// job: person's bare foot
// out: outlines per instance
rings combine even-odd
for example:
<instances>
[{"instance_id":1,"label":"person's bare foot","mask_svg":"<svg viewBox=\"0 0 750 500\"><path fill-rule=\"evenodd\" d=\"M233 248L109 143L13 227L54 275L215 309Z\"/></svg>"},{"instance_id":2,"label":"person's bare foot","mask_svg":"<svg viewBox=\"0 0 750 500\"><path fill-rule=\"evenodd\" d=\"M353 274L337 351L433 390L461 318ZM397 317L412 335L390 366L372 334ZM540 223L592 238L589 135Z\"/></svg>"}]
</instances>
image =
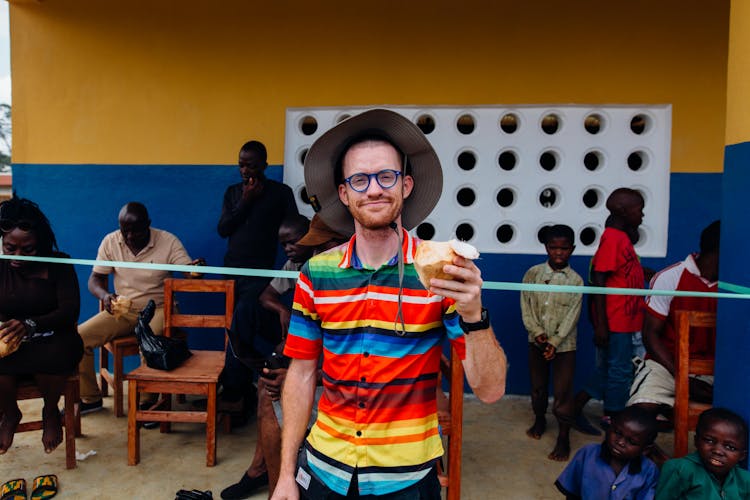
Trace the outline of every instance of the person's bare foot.
<instances>
[{"instance_id":1,"label":"person's bare foot","mask_svg":"<svg viewBox=\"0 0 750 500\"><path fill-rule=\"evenodd\" d=\"M536 417L534 424L525 432L527 436L533 439L539 440L544 433L546 429L546 418L543 416L539 417Z\"/></svg>"},{"instance_id":2,"label":"person's bare foot","mask_svg":"<svg viewBox=\"0 0 750 500\"><path fill-rule=\"evenodd\" d=\"M2 418L0 418L0 455L6 453L12 444L16 429L22 417L20 410L16 406L15 412L11 411L5 412L2 413Z\"/></svg>"},{"instance_id":3,"label":"person's bare foot","mask_svg":"<svg viewBox=\"0 0 750 500\"><path fill-rule=\"evenodd\" d=\"M49 407L45 406L42 413L43 423L43 429L42 442L46 453L50 453L56 449L62 442L62 424L58 407Z\"/></svg>"},{"instance_id":4,"label":"person's bare foot","mask_svg":"<svg viewBox=\"0 0 750 500\"><path fill-rule=\"evenodd\" d=\"M570 450L570 444L568 439L563 439L558 437L555 447L552 451L548 456L550 460L563 462L569 460Z\"/></svg>"}]
</instances>

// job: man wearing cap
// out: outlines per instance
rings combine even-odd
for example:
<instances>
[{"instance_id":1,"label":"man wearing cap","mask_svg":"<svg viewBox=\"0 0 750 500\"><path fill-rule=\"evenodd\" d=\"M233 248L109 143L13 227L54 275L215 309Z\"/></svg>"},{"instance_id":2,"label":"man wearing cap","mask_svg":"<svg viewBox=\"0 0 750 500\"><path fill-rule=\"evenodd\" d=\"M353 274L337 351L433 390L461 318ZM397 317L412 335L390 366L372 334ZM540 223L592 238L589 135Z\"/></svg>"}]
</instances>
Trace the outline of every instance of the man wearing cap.
<instances>
[{"instance_id":1,"label":"man wearing cap","mask_svg":"<svg viewBox=\"0 0 750 500\"><path fill-rule=\"evenodd\" d=\"M387 498L441 498L435 465L443 452L436 412L436 390L443 339L449 339L463 361L466 376L475 394L486 403L498 400L505 391L506 358L494 335L481 300L481 273L474 263L459 256L443 268L454 280L431 279L429 292L419 283L413 263L417 242L408 232L430 214L442 191L442 172L437 155L418 127L397 113L385 110L371 110L344 121L321 136L311 147L305 161L306 188L314 208L333 231L353 235L347 243L313 258L300 269L289 332L284 353L292 359L282 396L285 418L283 430L281 474L273 498L333 498L372 495ZM322 352L324 392L318 407L318 417L298 455L313 402L318 357Z\"/></svg>"},{"instance_id":2,"label":"man wearing cap","mask_svg":"<svg viewBox=\"0 0 750 500\"><path fill-rule=\"evenodd\" d=\"M257 490L268 484L269 492L273 492L279 477L281 445L281 430L282 416L280 404L280 395L287 370L286 366L278 368L264 368L258 381L257 427L258 431L256 448L251 464L238 482L224 489L221 493L221 498L229 500L246 498ZM289 258L283 269L291 271L298 271L304 262L312 256L349 241L326 226L316 213L310 222L308 231L299 239L291 240L284 233L286 222L282 224L279 237ZM288 329L290 317L290 305L282 302L282 295L294 290L297 279L276 277L269 284L261 295L260 300L262 307L277 314L281 323L282 339L279 349L283 349L283 343ZM319 399L321 391L316 391L316 398Z\"/></svg>"}]
</instances>

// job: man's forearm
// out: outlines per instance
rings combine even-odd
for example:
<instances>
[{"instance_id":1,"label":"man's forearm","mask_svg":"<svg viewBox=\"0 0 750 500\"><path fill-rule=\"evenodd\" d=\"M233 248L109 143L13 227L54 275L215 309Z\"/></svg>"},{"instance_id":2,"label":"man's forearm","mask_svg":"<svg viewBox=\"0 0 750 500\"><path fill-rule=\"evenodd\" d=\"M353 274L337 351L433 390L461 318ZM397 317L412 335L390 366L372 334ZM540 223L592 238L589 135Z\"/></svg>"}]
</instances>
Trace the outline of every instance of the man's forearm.
<instances>
[{"instance_id":1,"label":"man's forearm","mask_svg":"<svg viewBox=\"0 0 750 500\"><path fill-rule=\"evenodd\" d=\"M283 416L281 462L280 476L291 474L294 477L298 450L306 431L313 404L317 370L317 360L295 360L291 361L282 392L282 406Z\"/></svg>"},{"instance_id":2,"label":"man's forearm","mask_svg":"<svg viewBox=\"0 0 750 500\"><path fill-rule=\"evenodd\" d=\"M89 278L88 283L87 283L89 292L98 299L101 300L109 293L108 286L108 276L102 275L96 273L92 273Z\"/></svg>"},{"instance_id":3,"label":"man's forearm","mask_svg":"<svg viewBox=\"0 0 750 500\"><path fill-rule=\"evenodd\" d=\"M495 337L493 330L489 329L472 332L465 336L466 350L466 358L464 362L464 367L469 384L477 397L484 402L489 403L497 401L504 395L505 391L507 368L507 360L504 352Z\"/></svg>"}]
</instances>

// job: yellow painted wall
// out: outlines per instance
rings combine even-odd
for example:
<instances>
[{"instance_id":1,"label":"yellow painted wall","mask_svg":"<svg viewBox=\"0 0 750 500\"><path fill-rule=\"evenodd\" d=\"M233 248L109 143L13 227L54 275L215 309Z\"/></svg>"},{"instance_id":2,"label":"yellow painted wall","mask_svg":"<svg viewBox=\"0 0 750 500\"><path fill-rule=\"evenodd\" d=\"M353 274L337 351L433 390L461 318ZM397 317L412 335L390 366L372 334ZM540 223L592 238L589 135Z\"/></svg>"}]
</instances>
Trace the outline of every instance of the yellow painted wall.
<instances>
[{"instance_id":1,"label":"yellow painted wall","mask_svg":"<svg viewBox=\"0 0 750 500\"><path fill-rule=\"evenodd\" d=\"M728 66L726 136L726 145L750 141L750 33L748 29L750 25L750 3L745 0L733 0L731 4L729 39Z\"/></svg>"},{"instance_id":2,"label":"yellow painted wall","mask_svg":"<svg viewBox=\"0 0 750 500\"><path fill-rule=\"evenodd\" d=\"M14 121L14 161L20 163L53 163L218 164L235 162L238 146L249 137L267 142L271 164L283 161L284 114L286 107L385 104L671 103L673 107L672 171L721 172L725 127L727 50L729 2L690 0L577 0L572 2L501 0L385 0L381 2L286 0L268 2L175 0L10 0Z\"/></svg>"}]
</instances>

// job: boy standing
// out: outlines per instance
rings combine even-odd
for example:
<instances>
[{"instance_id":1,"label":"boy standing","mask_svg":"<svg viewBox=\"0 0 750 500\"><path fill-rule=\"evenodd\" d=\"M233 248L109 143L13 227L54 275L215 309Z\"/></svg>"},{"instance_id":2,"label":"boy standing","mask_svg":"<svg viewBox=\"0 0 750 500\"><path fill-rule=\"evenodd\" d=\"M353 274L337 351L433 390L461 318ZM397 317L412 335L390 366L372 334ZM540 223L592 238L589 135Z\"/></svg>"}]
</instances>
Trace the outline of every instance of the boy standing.
<instances>
[{"instance_id":1,"label":"boy standing","mask_svg":"<svg viewBox=\"0 0 750 500\"><path fill-rule=\"evenodd\" d=\"M591 296L591 313L594 330L594 342L597 348L596 357L596 369L585 390L576 396L576 417L580 416L583 407L591 396L604 401L604 424L608 423L611 417L626 406L633 377L632 359L634 334L641 331L644 317L644 302L640 296L628 295L607 295L595 294ZM627 188L617 188L607 199L606 206L610 213L609 224L602 235L599 246L592 262L591 280L594 286L612 288L644 288L644 273L629 235L637 231L643 219L644 199L638 191Z\"/></svg>"},{"instance_id":2,"label":"boy standing","mask_svg":"<svg viewBox=\"0 0 750 500\"><path fill-rule=\"evenodd\" d=\"M573 382L575 367L577 324L581 312L582 295L574 293L559 293L521 292L521 308L523 321L528 333L529 348L528 353L531 387L532 408L535 415L535 422L526 432L529 437L539 440L546 428L546 412L548 404L548 392L550 365L554 367L553 390L554 395L553 412L558 421L559 431L556 446L548 456L550 460L567 461L570 453L569 432L573 417ZM573 230L567 225L556 225L547 227L544 233L545 247L549 261L530 268L524 276L523 283L583 286L583 280L569 265L568 261L575 247Z\"/></svg>"},{"instance_id":3,"label":"boy standing","mask_svg":"<svg viewBox=\"0 0 750 500\"><path fill-rule=\"evenodd\" d=\"M654 463L643 455L652 447L657 433L656 421L652 414L641 408L629 407L614 416L602 444L592 444L585 446L577 452L573 459L557 479L555 485L568 499L599 500L631 499L644 500L653 499L659 475L659 471Z\"/></svg>"},{"instance_id":4,"label":"boy standing","mask_svg":"<svg viewBox=\"0 0 750 500\"><path fill-rule=\"evenodd\" d=\"M737 500L750 498L750 473L736 465L747 456L747 445L748 427L744 420L732 411L722 408L711 408L700 415L696 428L695 439L696 452L682 458L669 460L664 465L655 498L659 500L679 499L712 500L716 499Z\"/></svg>"}]
</instances>

